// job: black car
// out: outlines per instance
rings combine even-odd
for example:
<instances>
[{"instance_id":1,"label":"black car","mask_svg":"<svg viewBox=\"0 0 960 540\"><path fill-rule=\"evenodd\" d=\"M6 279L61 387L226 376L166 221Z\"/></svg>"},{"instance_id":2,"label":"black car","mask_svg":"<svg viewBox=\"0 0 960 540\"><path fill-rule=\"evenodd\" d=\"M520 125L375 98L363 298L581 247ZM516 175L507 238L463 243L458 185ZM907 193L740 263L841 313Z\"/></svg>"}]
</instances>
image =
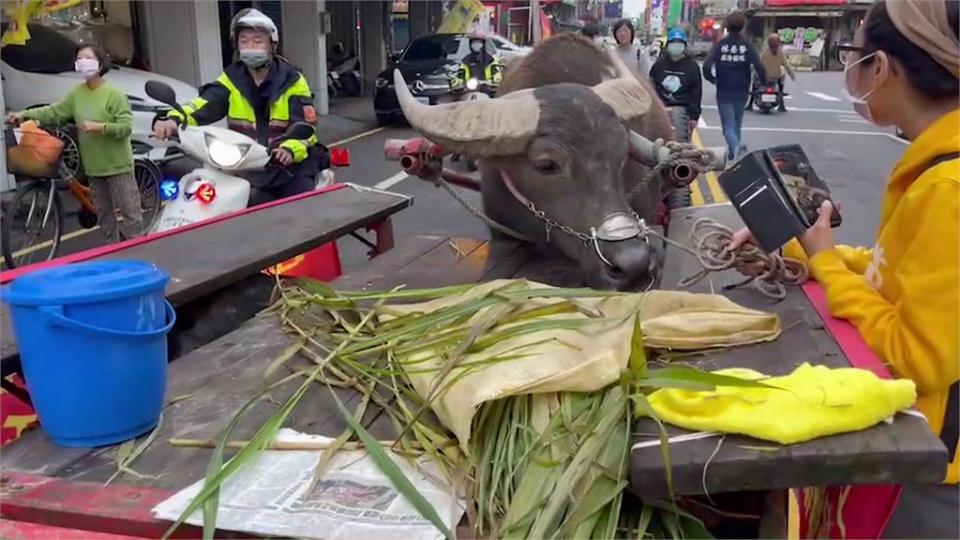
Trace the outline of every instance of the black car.
<instances>
[{"instance_id":1,"label":"black car","mask_svg":"<svg viewBox=\"0 0 960 540\"><path fill-rule=\"evenodd\" d=\"M394 69L400 70L410 90L417 99L426 104L434 104L452 101L449 83L451 76L458 67L461 61L469 52L469 43L464 34L434 34L417 37L400 53L393 58L390 67L378 75L375 85L374 107L378 123L384 125L402 120L403 116L395 92L393 74ZM487 39L486 48L492 56L497 52L491 39Z\"/></svg>"}]
</instances>

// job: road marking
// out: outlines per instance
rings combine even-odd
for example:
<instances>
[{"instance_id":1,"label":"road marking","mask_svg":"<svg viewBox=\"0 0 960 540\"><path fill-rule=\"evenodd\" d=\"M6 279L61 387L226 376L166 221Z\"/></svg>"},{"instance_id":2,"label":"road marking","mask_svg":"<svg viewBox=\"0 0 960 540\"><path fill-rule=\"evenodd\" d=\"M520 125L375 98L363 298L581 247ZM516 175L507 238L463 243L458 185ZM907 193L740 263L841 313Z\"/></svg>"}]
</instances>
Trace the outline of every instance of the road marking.
<instances>
[{"instance_id":1,"label":"road marking","mask_svg":"<svg viewBox=\"0 0 960 540\"><path fill-rule=\"evenodd\" d=\"M355 141L380 132L385 130L388 126L382 126L350 137L330 144L328 147L338 146L350 143Z\"/></svg>"},{"instance_id":2,"label":"road marking","mask_svg":"<svg viewBox=\"0 0 960 540\"><path fill-rule=\"evenodd\" d=\"M704 128L709 127L703 118L704 117L700 117L698 120L697 127L702 128Z\"/></svg>"},{"instance_id":3,"label":"road marking","mask_svg":"<svg viewBox=\"0 0 960 540\"><path fill-rule=\"evenodd\" d=\"M712 170L705 173L707 185L713 199L713 203L721 203L726 201L727 199L722 189L719 184L716 174ZM702 141L698 132L695 129L691 136L691 140L694 146L700 149L704 148Z\"/></svg>"},{"instance_id":4,"label":"road marking","mask_svg":"<svg viewBox=\"0 0 960 540\"><path fill-rule=\"evenodd\" d=\"M404 171L400 171L400 172L374 185L374 188L384 190L386 190L404 180L409 178L409 174Z\"/></svg>"},{"instance_id":5,"label":"road marking","mask_svg":"<svg viewBox=\"0 0 960 540\"><path fill-rule=\"evenodd\" d=\"M858 131L836 130L803 129L797 128L778 128L756 127L743 127L742 131L774 132L795 133L806 133L832 135L878 136L885 137L896 141L907 146L910 142L903 140L893 134L874 131ZM704 129L720 131L721 127L709 127Z\"/></svg>"},{"instance_id":6,"label":"road marking","mask_svg":"<svg viewBox=\"0 0 960 540\"><path fill-rule=\"evenodd\" d=\"M41 243L17 251L12 254L14 258L42 249L44 249L52 245L52 240L48 240ZM81 229L65 234L61 236L61 243L70 239L81 236L100 229L98 225L88 229Z\"/></svg>"},{"instance_id":7,"label":"road marking","mask_svg":"<svg viewBox=\"0 0 960 540\"><path fill-rule=\"evenodd\" d=\"M841 99L824 93L818 92L813 92L807 91L806 94L811 96L825 101L836 102L840 102Z\"/></svg>"},{"instance_id":8,"label":"road marking","mask_svg":"<svg viewBox=\"0 0 960 540\"><path fill-rule=\"evenodd\" d=\"M871 123L861 118L849 118L841 117L836 120L842 123L847 123L864 124L868 125Z\"/></svg>"},{"instance_id":9,"label":"road marking","mask_svg":"<svg viewBox=\"0 0 960 540\"><path fill-rule=\"evenodd\" d=\"M839 114L852 112L847 109L812 108L794 107L789 107L789 112L804 112L827 113L832 113ZM701 108L707 109L711 109L716 110L718 106L714 105L705 105Z\"/></svg>"},{"instance_id":10,"label":"road marking","mask_svg":"<svg viewBox=\"0 0 960 540\"><path fill-rule=\"evenodd\" d=\"M693 181L690 186L691 188L691 205L695 207L700 207L705 205L705 200L702 192L700 186L699 177Z\"/></svg>"}]
</instances>

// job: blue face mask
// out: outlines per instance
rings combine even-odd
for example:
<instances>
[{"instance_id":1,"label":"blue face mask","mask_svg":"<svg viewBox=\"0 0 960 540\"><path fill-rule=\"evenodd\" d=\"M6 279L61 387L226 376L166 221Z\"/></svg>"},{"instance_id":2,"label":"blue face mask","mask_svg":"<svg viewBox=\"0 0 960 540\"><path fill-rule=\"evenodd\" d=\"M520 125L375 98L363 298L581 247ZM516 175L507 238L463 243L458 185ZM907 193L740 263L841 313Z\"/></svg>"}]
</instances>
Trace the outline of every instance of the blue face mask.
<instances>
[{"instance_id":1,"label":"blue face mask","mask_svg":"<svg viewBox=\"0 0 960 540\"><path fill-rule=\"evenodd\" d=\"M270 60L270 56L267 51L259 49L241 49L239 52L239 60L252 69L258 69L263 67L268 64Z\"/></svg>"}]
</instances>

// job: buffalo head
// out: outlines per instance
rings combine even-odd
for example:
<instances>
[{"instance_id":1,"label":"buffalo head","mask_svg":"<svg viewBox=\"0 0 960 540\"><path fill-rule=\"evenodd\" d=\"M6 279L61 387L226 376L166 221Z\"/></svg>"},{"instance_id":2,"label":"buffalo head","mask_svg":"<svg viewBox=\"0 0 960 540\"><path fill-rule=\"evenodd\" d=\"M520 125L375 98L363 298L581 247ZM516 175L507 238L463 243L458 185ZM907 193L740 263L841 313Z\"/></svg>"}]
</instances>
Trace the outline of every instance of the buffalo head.
<instances>
[{"instance_id":1,"label":"buffalo head","mask_svg":"<svg viewBox=\"0 0 960 540\"><path fill-rule=\"evenodd\" d=\"M418 103L409 91L399 71L395 73L395 84L401 108L410 124L429 139L456 153L481 158L484 211L492 218L544 246L559 250L579 264L586 284L595 288L630 289L644 286L655 277L658 261L650 244L640 235L637 214L651 222L653 204L643 209L629 203L627 191L638 181L637 169L629 160L628 129L659 103L614 55L604 55L590 44L574 43L602 60L589 62L597 84L552 81L514 89L496 99L430 106ZM537 62L538 50L519 62ZM565 55L578 52L565 47ZM660 193L657 185L652 198ZM510 72L503 83L509 84Z\"/></svg>"}]
</instances>

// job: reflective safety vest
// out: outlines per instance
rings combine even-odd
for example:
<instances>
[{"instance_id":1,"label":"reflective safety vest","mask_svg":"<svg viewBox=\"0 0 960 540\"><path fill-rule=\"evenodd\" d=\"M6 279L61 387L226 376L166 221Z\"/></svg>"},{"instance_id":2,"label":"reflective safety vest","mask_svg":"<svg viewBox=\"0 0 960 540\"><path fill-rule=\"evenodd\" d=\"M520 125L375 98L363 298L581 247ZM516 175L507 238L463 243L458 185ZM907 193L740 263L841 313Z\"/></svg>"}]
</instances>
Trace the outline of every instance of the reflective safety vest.
<instances>
[{"instance_id":1,"label":"reflective safety vest","mask_svg":"<svg viewBox=\"0 0 960 540\"><path fill-rule=\"evenodd\" d=\"M228 90L229 94L226 115L228 126L231 129L247 135L254 139L258 139L257 115L253 106L234 83L226 72L222 72L215 82ZM291 98L301 98L307 102L312 102L312 94L305 77L297 72L297 79L269 104L269 113L268 144L283 136L289 125L291 120L290 108ZM294 162L298 163L307 158L310 147L318 145L316 134L306 140L285 140L279 146L292 152ZM194 114L209 104L206 98L199 97L181 106L185 112L187 125L198 125ZM303 119L311 124L316 120L312 105L308 105L311 112ZM184 122L184 118L176 111L170 111L167 116Z\"/></svg>"},{"instance_id":2,"label":"reflective safety vest","mask_svg":"<svg viewBox=\"0 0 960 540\"><path fill-rule=\"evenodd\" d=\"M501 80L502 65L495 60L483 67L483 77L477 79L488 81L498 85ZM467 62L462 62L455 76L451 78L451 87L458 88L464 85L466 81L473 77L471 67Z\"/></svg>"}]
</instances>

